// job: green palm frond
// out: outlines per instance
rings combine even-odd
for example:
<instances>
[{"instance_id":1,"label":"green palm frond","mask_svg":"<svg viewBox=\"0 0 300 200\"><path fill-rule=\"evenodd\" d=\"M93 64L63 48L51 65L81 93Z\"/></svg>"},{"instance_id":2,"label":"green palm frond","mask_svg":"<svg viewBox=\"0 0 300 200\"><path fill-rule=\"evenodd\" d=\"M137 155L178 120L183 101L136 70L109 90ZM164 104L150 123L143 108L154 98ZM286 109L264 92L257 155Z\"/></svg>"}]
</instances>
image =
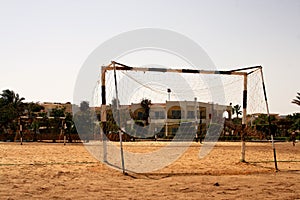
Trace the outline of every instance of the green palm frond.
<instances>
[{"instance_id":1,"label":"green palm frond","mask_svg":"<svg viewBox=\"0 0 300 200\"><path fill-rule=\"evenodd\" d=\"M298 94L297 92L298 96L296 96L296 98L292 100L292 104L293 103L300 106L300 94L298 91Z\"/></svg>"}]
</instances>

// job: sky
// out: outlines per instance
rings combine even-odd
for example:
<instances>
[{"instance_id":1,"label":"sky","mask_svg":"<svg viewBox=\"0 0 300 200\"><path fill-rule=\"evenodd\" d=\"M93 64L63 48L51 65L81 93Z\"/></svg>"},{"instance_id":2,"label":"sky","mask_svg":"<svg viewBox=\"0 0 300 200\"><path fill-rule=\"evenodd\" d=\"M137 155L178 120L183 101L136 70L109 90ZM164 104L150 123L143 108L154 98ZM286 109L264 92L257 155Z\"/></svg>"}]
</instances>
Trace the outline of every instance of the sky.
<instances>
[{"instance_id":1,"label":"sky","mask_svg":"<svg viewBox=\"0 0 300 200\"><path fill-rule=\"evenodd\" d=\"M206 52L219 69L233 69L245 66L262 65L264 73L269 104L271 113L290 114L299 111L299 106L291 103L292 99L300 92L300 19L300 0L280 1L273 0L247 1L229 0L225 1L171 0L157 0L147 1L139 0L115 1L70 0L60 1L56 0L46 1L32 0L20 1L12 0L8 1L0 0L0 90L9 89L14 90L28 101L41 102L72 102L73 98L74 87L79 70L92 51L105 41L121 33L141 28L156 28L172 30L188 37L200 45Z\"/></svg>"}]
</instances>

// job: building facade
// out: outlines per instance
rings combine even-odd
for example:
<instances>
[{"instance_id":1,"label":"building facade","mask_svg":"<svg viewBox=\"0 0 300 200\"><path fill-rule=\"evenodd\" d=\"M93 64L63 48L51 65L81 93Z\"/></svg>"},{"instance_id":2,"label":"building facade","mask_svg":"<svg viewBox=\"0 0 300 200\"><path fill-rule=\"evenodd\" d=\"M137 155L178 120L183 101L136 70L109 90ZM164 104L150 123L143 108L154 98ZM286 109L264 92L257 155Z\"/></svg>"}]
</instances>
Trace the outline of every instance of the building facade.
<instances>
[{"instance_id":1,"label":"building facade","mask_svg":"<svg viewBox=\"0 0 300 200\"><path fill-rule=\"evenodd\" d=\"M201 136L205 134L210 124L217 119L223 118L227 118L231 119L232 108L231 106L219 105L211 103L207 103L192 101L166 101L166 103L154 103L150 105L150 109L148 121L149 121L149 125L147 128L147 132L153 135L157 135L160 137L174 137L181 123L192 123L197 131L197 135ZM144 110L140 104L130 104L132 105L120 107L124 110L128 109L130 113L131 117L127 117L125 130L126 129L129 131L138 128L137 124L142 126L144 122L145 124Z\"/></svg>"}]
</instances>

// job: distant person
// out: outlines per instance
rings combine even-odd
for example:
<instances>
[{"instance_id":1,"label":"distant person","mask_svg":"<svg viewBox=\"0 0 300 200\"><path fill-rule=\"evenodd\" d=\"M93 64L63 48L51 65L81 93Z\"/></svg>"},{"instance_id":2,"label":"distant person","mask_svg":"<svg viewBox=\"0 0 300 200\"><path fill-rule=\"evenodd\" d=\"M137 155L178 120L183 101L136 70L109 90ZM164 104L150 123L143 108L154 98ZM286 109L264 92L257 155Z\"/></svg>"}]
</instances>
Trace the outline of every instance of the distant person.
<instances>
[{"instance_id":1,"label":"distant person","mask_svg":"<svg viewBox=\"0 0 300 200\"><path fill-rule=\"evenodd\" d=\"M296 140L296 133L293 131L291 134L291 139L293 143L293 146L295 146Z\"/></svg>"}]
</instances>

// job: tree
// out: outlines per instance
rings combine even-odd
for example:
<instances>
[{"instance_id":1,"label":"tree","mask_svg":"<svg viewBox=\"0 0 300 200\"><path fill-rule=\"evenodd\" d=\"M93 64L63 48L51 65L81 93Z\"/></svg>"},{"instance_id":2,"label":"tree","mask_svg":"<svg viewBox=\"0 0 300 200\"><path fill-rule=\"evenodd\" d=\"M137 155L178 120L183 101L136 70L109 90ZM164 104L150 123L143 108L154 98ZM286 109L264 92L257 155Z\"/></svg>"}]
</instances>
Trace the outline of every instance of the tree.
<instances>
[{"instance_id":1,"label":"tree","mask_svg":"<svg viewBox=\"0 0 300 200\"><path fill-rule=\"evenodd\" d=\"M17 94L13 91L8 89L3 91L1 95L2 100L3 98L3 102L5 105L9 105L12 106L15 110L15 111L19 116L24 110L24 103L21 101L23 101L26 99L22 97L20 98L19 94Z\"/></svg>"},{"instance_id":2,"label":"tree","mask_svg":"<svg viewBox=\"0 0 300 200\"><path fill-rule=\"evenodd\" d=\"M232 109L232 113L233 115L236 114L236 118L240 118L238 116L242 114L241 107L241 106L237 104L238 105L235 105Z\"/></svg>"},{"instance_id":3,"label":"tree","mask_svg":"<svg viewBox=\"0 0 300 200\"><path fill-rule=\"evenodd\" d=\"M269 125L269 121L268 116L267 114L259 114L252 123L254 124L252 125L267 125L265 126ZM276 120L275 116L271 115L270 118L270 122L275 122Z\"/></svg>"},{"instance_id":4,"label":"tree","mask_svg":"<svg viewBox=\"0 0 300 200\"><path fill-rule=\"evenodd\" d=\"M44 109L45 108L37 103L31 102L28 103L24 103L24 110L25 108L24 114L27 115L28 119L29 124L30 122L29 128L32 130L33 134L33 141L37 141L37 135L39 130L40 124L38 119L37 121L36 117L39 115L40 111Z\"/></svg>"},{"instance_id":5,"label":"tree","mask_svg":"<svg viewBox=\"0 0 300 200\"><path fill-rule=\"evenodd\" d=\"M37 117L40 112L40 111L44 109L45 108L37 103L31 102L27 103L24 103L24 106L25 112L29 118L36 117Z\"/></svg>"},{"instance_id":6,"label":"tree","mask_svg":"<svg viewBox=\"0 0 300 200\"><path fill-rule=\"evenodd\" d=\"M6 132L10 129L11 130L16 131L18 126L18 120L20 116L24 113L24 105L23 100L24 102L25 98L18 96L20 95L11 90L7 89L2 91L2 94L0 94L0 128Z\"/></svg>"},{"instance_id":7,"label":"tree","mask_svg":"<svg viewBox=\"0 0 300 200\"><path fill-rule=\"evenodd\" d=\"M79 110L74 116L74 120L76 125L76 129L78 132L82 140L90 141L89 140L90 138L91 140L94 133L95 124L94 123L96 119L91 111L89 104L90 103L86 101L82 101L80 104L80 106Z\"/></svg>"},{"instance_id":8,"label":"tree","mask_svg":"<svg viewBox=\"0 0 300 200\"><path fill-rule=\"evenodd\" d=\"M71 132L72 133L76 133L76 129L73 121L73 117L71 113L66 113L65 123L66 125L65 134L69 135L68 136L68 140L71 144L72 142Z\"/></svg>"},{"instance_id":9,"label":"tree","mask_svg":"<svg viewBox=\"0 0 300 200\"><path fill-rule=\"evenodd\" d=\"M59 130L64 128L63 125L62 120L61 118L65 117L65 107L62 108L56 108L52 109L50 113L50 117L53 117L53 119L49 120L53 133L57 133L61 131ZM53 142L55 142L55 135L53 135Z\"/></svg>"},{"instance_id":10,"label":"tree","mask_svg":"<svg viewBox=\"0 0 300 200\"><path fill-rule=\"evenodd\" d=\"M52 109L50 113L50 117L54 117L55 119L59 119L61 117L65 117L65 109L67 108L64 107L62 108L56 108Z\"/></svg>"},{"instance_id":11,"label":"tree","mask_svg":"<svg viewBox=\"0 0 300 200\"><path fill-rule=\"evenodd\" d=\"M296 131L300 130L300 113L293 113L292 115L288 115L287 118L287 119L291 121L291 123L290 130L292 131Z\"/></svg>"},{"instance_id":12,"label":"tree","mask_svg":"<svg viewBox=\"0 0 300 200\"><path fill-rule=\"evenodd\" d=\"M144 112L143 115L142 120L146 121L145 122L146 127L148 124L149 126L149 122L150 108L151 104L152 106L151 100L145 98L144 100L143 98L140 104Z\"/></svg>"},{"instance_id":13,"label":"tree","mask_svg":"<svg viewBox=\"0 0 300 200\"><path fill-rule=\"evenodd\" d=\"M275 116L273 115L268 116L267 114L259 114L254 120L253 122L252 120L252 125L254 125L256 130L263 134L262 136L264 137L267 136L272 133L273 135L277 135L276 134L278 127L276 123L275 123L277 120ZM270 118L270 122L269 120Z\"/></svg>"},{"instance_id":14,"label":"tree","mask_svg":"<svg viewBox=\"0 0 300 200\"><path fill-rule=\"evenodd\" d=\"M300 106L300 92L298 92L296 98L292 100L292 103L296 104L296 105Z\"/></svg>"},{"instance_id":15,"label":"tree","mask_svg":"<svg viewBox=\"0 0 300 200\"><path fill-rule=\"evenodd\" d=\"M5 104L3 99L1 97L0 100L0 130L6 132L7 132L8 126L9 128L9 123L13 117L12 118L11 114L7 108L7 105Z\"/></svg>"},{"instance_id":16,"label":"tree","mask_svg":"<svg viewBox=\"0 0 300 200\"><path fill-rule=\"evenodd\" d=\"M80 111L85 112L89 112L89 107L90 109L89 104L89 102L85 101L82 101L80 104L80 109L79 107Z\"/></svg>"},{"instance_id":17,"label":"tree","mask_svg":"<svg viewBox=\"0 0 300 200\"><path fill-rule=\"evenodd\" d=\"M118 124L120 121L119 116L120 118L120 112L117 108L120 103L116 98L113 98L112 101L111 105L107 108L107 114L106 112L107 120L107 126L108 130L114 132L118 132L119 128ZM118 102L118 105L117 104Z\"/></svg>"},{"instance_id":18,"label":"tree","mask_svg":"<svg viewBox=\"0 0 300 200\"><path fill-rule=\"evenodd\" d=\"M116 113L116 112L113 107L108 107L106 111L107 120L106 123L106 127L108 131L111 131L115 133L118 132L119 128L119 126L117 124L116 119L117 121L116 116L117 118Z\"/></svg>"},{"instance_id":19,"label":"tree","mask_svg":"<svg viewBox=\"0 0 300 200\"><path fill-rule=\"evenodd\" d=\"M33 141L37 141L37 135L39 130L40 124L38 120L37 119L33 119L30 126L31 126L31 128L33 132Z\"/></svg>"}]
</instances>

